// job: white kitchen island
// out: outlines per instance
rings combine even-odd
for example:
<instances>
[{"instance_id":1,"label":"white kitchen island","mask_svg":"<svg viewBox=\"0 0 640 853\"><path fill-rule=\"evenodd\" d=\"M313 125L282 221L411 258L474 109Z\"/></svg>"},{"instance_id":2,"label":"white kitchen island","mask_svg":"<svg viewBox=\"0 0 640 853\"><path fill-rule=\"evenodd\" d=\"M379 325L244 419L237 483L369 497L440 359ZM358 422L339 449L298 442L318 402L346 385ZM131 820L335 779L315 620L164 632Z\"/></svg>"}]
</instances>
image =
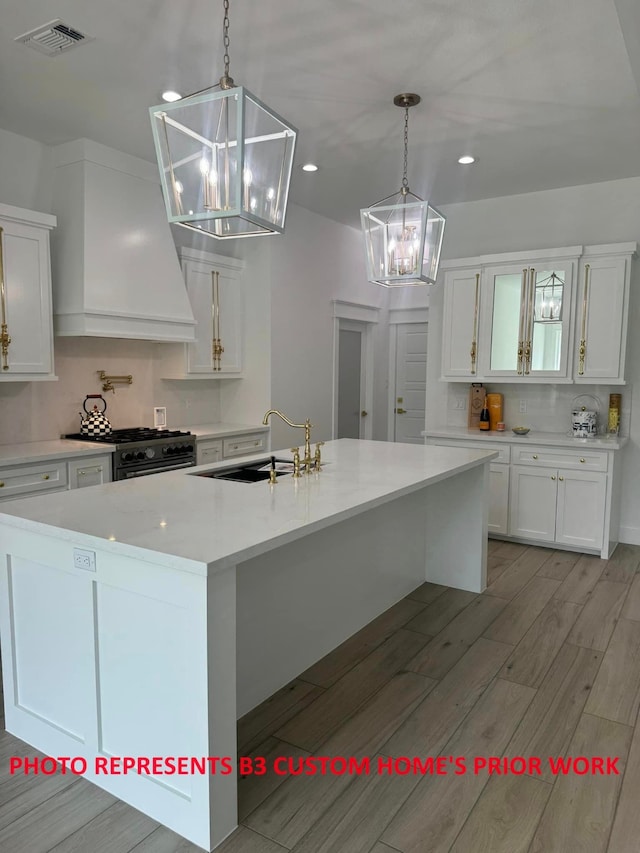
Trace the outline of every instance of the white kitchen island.
<instances>
[{"instance_id":1,"label":"white kitchen island","mask_svg":"<svg viewBox=\"0 0 640 853\"><path fill-rule=\"evenodd\" d=\"M86 757L86 777L208 851L213 849L236 827L236 720L426 580L478 592L485 587L488 465L495 452L339 439L324 446L323 471L300 477L280 476L276 485L238 483L195 476L200 471L229 466L222 463L2 504L0 508L0 618L7 730L48 755ZM167 757L227 757L230 774L96 773L96 758L162 758L161 769L170 770ZM85 569L73 565L77 547L89 552Z\"/></svg>"}]
</instances>

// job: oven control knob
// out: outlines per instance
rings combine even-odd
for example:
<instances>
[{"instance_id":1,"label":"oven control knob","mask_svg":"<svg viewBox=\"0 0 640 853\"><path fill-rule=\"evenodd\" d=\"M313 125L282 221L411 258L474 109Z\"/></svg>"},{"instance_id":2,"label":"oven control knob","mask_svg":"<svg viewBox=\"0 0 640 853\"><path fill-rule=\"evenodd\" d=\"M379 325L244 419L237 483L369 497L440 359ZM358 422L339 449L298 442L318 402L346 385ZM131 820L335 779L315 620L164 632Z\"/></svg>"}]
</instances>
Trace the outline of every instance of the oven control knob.
<instances>
[{"instance_id":1,"label":"oven control knob","mask_svg":"<svg viewBox=\"0 0 640 853\"><path fill-rule=\"evenodd\" d=\"M149 447L145 449L145 454L146 458L151 459L155 456L155 452L154 448Z\"/></svg>"},{"instance_id":2,"label":"oven control knob","mask_svg":"<svg viewBox=\"0 0 640 853\"><path fill-rule=\"evenodd\" d=\"M172 455L174 454L176 450L175 446L171 445L166 448L166 452L168 455Z\"/></svg>"},{"instance_id":3,"label":"oven control knob","mask_svg":"<svg viewBox=\"0 0 640 853\"><path fill-rule=\"evenodd\" d=\"M135 458L139 460L143 460L145 458L145 454L144 451L139 451L135 453Z\"/></svg>"},{"instance_id":4,"label":"oven control knob","mask_svg":"<svg viewBox=\"0 0 640 853\"><path fill-rule=\"evenodd\" d=\"M127 462L131 460L132 458L132 453L130 452L123 452L122 456L122 460L123 462Z\"/></svg>"},{"instance_id":5,"label":"oven control knob","mask_svg":"<svg viewBox=\"0 0 640 853\"><path fill-rule=\"evenodd\" d=\"M194 448L192 444L190 444L186 446L186 448L187 452L192 453L194 450Z\"/></svg>"}]
</instances>

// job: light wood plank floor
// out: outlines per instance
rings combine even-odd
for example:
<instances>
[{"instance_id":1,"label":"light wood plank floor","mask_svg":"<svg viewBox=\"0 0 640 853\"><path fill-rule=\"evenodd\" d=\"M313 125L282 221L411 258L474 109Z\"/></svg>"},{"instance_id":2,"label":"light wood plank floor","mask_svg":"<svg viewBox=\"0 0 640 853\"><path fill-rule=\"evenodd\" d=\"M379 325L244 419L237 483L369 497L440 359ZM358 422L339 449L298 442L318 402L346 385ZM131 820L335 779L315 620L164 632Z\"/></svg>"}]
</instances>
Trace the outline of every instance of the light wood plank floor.
<instances>
[{"instance_id":1,"label":"light wood plank floor","mask_svg":"<svg viewBox=\"0 0 640 853\"><path fill-rule=\"evenodd\" d=\"M220 849L224 853L563 853L637 853L640 848L640 739L640 547L622 545L609 561L541 548L489 541L489 587L481 597L426 583L238 722L239 752L244 755L302 758L309 755L369 756L372 762L405 756L477 756L541 756L543 772L523 775L369 776L247 776L238 781L241 825ZM198 853L199 849L84 780L73 777L9 777L8 757L38 754L4 731L3 710L0 714L0 852L13 853ZM619 776L553 776L545 758L559 756L618 756Z\"/></svg>"}]
</instances>

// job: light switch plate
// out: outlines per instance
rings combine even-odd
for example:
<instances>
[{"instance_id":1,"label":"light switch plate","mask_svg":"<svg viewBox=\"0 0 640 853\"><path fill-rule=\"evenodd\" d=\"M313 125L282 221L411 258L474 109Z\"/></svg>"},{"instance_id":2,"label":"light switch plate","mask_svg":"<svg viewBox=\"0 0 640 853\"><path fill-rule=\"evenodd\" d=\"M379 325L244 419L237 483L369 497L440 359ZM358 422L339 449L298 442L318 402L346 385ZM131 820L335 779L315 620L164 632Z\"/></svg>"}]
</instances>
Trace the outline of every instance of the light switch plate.
<instances>
[{"instance_id":1,"label":"light switch plate","mask_svg":"<svg viewBox=\"0 0 640 853\"><path fill-rule=\"evenodd\" d=\"M154 407L154 427L166 427L167 423L166 414L166 407Z\"/></svg>"}]
</instances>

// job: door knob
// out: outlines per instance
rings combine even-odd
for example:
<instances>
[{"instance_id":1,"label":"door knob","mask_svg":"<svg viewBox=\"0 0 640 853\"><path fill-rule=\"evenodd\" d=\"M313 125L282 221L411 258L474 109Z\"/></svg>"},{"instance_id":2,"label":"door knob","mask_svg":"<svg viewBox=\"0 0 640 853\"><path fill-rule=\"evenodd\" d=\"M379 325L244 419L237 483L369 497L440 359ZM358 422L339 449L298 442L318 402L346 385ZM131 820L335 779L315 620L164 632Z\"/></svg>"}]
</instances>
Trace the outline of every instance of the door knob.
<instances>
[{"instance_id":1,"label":"door knob","mask_svg":"<svg viewBox=\"0 0 640 853\"><path fill-rule=\"evenodd\" d=\"M368 414L368 412L364 410L362 410L361 413L361 417L366 417Z\"/></svg>"},{"instance_id":2,"label":"door knob","mask_svg":"<svg viewBox=\"0 0 640 853\"><path fill-rule=\"evenodd\" d=\"M396 410L395 410L397 414L402 414L406 413L406 410L403 408L396 408Z\"/></svg>"}]
</instances>

